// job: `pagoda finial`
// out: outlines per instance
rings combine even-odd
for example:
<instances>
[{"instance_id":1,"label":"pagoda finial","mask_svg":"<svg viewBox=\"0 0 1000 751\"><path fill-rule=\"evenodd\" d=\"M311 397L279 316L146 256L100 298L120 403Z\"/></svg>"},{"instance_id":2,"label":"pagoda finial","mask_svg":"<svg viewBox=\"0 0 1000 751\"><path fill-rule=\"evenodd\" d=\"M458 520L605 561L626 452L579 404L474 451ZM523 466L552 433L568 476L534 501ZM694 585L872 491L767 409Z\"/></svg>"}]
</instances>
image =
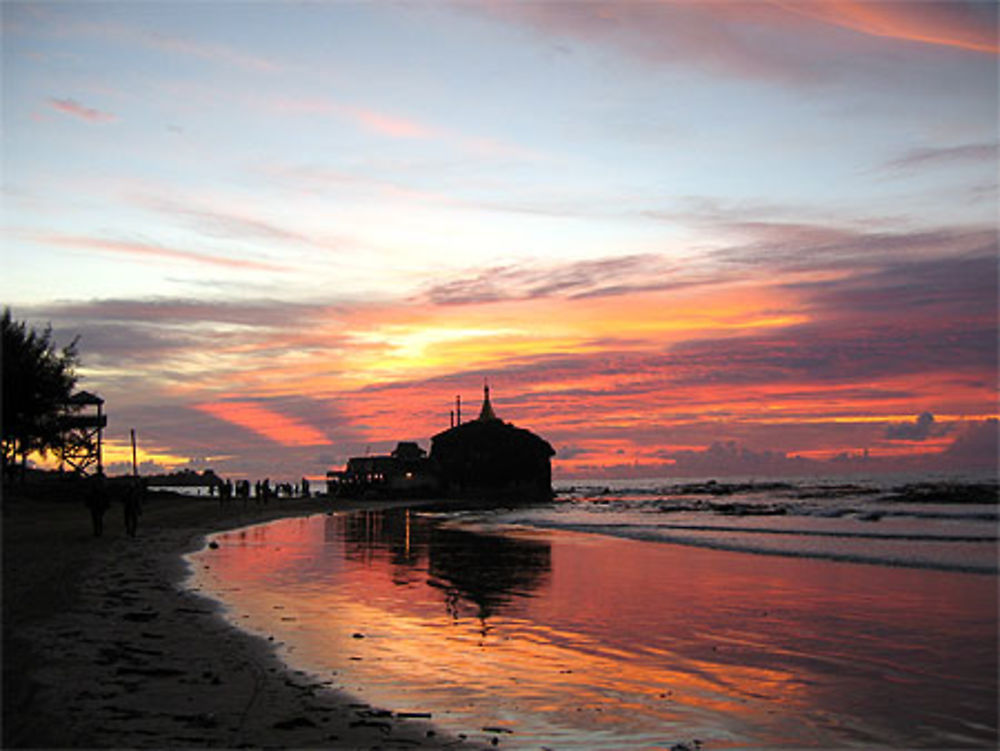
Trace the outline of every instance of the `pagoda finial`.
<instances>
[{"instance_id":1,"label":"pagoda finial","mask_svg":"<svg viewBox=\"0 0 1000 751\"><path fill-rule=\"evenodd\" d=\"M491 404L488 381L484 377L484 396L483 403L480 414L478 418L481 421L498 420Z\"/></svg>"}]
</instances>

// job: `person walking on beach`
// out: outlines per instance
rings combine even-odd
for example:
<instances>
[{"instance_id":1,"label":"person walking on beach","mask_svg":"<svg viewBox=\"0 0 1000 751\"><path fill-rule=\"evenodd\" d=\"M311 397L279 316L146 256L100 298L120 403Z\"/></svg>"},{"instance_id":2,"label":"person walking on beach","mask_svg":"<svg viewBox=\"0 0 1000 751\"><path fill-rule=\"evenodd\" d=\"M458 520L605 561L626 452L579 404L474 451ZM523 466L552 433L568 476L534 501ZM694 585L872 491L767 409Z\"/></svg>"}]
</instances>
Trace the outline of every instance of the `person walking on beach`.
<instances>
[{"instance_id":1,"label":"person walking on beach","mask_svg":"<svg viewBox=\"0 0 1000 751\"><path fill-rule=\"evenodd\" d=\"M141 482L138 478L133 478L127 490L123 500L125 529L128 536L135 537L138 523L138 519L141 513L141 509L143 490Z\"/></svg>"},{"instance_id":2,"label":"person walking on beach","mask_svg":"<svg viewBox=\"0 0 1000 751\"><path fill-rule=\"evenodd\" d=\"M85 502L90 511L94 537L100 537L103 533L103 517L109 505L104 476L102 472L91 479L88 485Z\"/></svg>"}]
</instances>

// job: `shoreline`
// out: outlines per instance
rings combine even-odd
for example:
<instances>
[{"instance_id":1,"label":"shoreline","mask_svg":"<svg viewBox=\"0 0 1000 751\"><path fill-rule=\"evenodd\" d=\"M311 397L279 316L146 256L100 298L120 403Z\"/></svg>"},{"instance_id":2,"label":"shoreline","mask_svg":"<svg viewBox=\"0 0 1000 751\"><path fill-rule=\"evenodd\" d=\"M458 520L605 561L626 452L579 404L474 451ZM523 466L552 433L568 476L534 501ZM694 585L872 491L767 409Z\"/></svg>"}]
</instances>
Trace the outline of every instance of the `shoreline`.
<instances>
[{"instance_id":1,"label":"shoreline","mask_svg":"<svg viewBox=\"0 0 1000 751\"><path fill-rule=\"evenodd\" d=\"M264 507L231 503L223 509L217 500L157 495L147 501L136 538L126 537L118 505L106 514L104 537L94 538L83 503L31 499L11 493L3 503L3 744L4 748L119 747L241 747L430 748L466 746L421 719L395 717L389 710L368 706L327 682L291 669L278 657L274 642L242 631L225 620L218 602L183 587L190 569L182 557L201 548L207 535L288 517L388 506L383 502L331 502L324 498L281 500Z\"/></svg>"}]
</instances>

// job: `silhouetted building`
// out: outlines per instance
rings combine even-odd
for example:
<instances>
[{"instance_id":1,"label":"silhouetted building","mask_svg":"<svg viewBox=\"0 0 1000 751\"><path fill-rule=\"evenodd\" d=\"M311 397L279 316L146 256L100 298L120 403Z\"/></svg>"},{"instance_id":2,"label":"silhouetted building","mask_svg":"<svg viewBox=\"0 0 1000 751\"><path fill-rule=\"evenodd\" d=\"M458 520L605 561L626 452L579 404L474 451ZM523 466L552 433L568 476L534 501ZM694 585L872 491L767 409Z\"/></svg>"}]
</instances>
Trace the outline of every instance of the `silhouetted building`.
<instances>
[{"instance_id":1,"label":"silhouetted building","mask_svg":"<svg viewBox=\"0 0 1000 751\"><path fill-rule=\"evenodd\" d=\"M345 471L332 471L327 473L328 494L355 497L367 496L404 497L420 497L432 495L440 487L437 478L431 467L425 451L414 442L400 442L391 454L349 458Z\"/></svg>"},{"instance_id":2,"label":"silhouetted building","mask_svg":"<svg viewBox=\"0 0 1000 751\"><path fill-rule=\"evenodd\" d=\"M459 424L433 437L430 458L440 477L444 494L451 497L498 496L535 500L551 498L551 457L556 453L549 443L532 432L505 422L497 417L490 400L489 386L485 384L483 405L477 420Z\"/></svg>"},{"instance_id":3,"label":"silhouetted building","mask_svg":"<svg viewBox=\"0 0 1000 751\"><path fill-rule=\"evenodd\" d=\"M551 457L556 453L549 443L530 431L517 427L498 418L491 403L488 385L484 385L484 399L478 418L470 422L453 424L451 428L432 437L430 457L414 442L400 442L393 454L350 458L344 471L327 472L328 492L332 495L390 497L427 497L435 495L451 498L502 498L510 500L546 500L552 497L551 480Z\"/></svg>"}]
</instances>

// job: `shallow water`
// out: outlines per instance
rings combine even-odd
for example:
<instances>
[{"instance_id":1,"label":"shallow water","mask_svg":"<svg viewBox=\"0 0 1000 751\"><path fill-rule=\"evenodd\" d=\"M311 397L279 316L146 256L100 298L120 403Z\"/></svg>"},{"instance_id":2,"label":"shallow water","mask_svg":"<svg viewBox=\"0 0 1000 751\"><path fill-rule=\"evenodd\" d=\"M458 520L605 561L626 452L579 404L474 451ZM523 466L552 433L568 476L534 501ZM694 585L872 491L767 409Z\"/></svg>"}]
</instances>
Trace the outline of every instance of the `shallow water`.
<instances>
[{"instance_id":1,"label":"shallow water","mask_svg":"<svg viewBox=\"0 0 1000 751\"><path fill-rule=\"evenodd\" d=\"M283 642L283 655L293 667L315 673L377 706L403 712L429 712L441 727L510 748L637 748L701 742L703 748L794 747L994 747L997 739L997 577L993 575L738 553L552 529L514 528L409 511L384 511L290 519L214 536L220 547L192 555L195 585L223 600L234 623Z\"/></svg>"}]
</instances>

